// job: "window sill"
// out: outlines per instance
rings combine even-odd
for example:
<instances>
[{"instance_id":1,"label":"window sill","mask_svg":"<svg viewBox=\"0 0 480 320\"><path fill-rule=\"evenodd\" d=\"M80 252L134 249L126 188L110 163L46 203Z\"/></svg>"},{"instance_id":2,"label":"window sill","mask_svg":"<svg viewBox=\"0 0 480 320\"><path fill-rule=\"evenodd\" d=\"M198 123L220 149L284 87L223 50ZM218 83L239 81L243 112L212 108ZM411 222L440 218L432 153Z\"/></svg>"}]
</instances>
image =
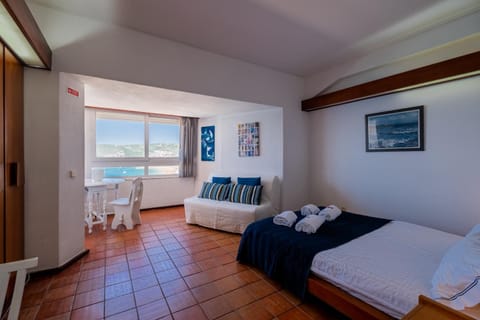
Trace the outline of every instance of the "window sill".
<instances>
[{"instance_id":1,"label":"window sill","mask_svg":"<svg viewBox=\"0 0 480 320\"><path fill-rule=\"evenodd\" d=\"M183 178L176 175L166 175L164 176L141 176L142 180L155 180L174 179L185 179L194 178L192 177L187 177ZM121 178L126 180L127 181L132 181L136 178L134 177L121 177Z\"/></svg>"}]
</instances>

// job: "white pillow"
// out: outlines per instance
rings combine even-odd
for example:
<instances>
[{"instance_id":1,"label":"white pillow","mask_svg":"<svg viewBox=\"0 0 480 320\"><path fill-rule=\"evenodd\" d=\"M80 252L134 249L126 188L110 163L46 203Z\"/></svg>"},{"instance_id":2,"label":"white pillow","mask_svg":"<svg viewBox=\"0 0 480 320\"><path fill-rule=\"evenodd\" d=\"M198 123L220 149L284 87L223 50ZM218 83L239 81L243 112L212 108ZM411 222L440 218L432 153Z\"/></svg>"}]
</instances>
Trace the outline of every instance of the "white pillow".
<instances>
[{"instance_id":1,"label":"white pillow","mask_svg":"<svg viewBox=\"0 0 480 320\"><path fill-rule=\"evenodd\" d=\"M432 282L432 297L436 299L442 299L443 302L454 309L461 310L467 307L472 307L480 303L480 224L474 227L466 236L447 251L433 277Z\"/></svg>"}]
</instances>

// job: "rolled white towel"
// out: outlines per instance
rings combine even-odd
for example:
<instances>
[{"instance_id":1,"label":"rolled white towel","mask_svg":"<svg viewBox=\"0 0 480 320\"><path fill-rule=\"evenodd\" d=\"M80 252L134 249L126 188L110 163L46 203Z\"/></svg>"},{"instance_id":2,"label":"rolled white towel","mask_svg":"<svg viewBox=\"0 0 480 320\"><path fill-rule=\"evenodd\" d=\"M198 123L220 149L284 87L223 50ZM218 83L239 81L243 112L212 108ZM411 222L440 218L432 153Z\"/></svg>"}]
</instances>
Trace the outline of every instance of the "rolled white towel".
<instances>
[{"instance_id":1,"label":"rolled white towel","mask_svg":"<svg viewBox=\"0 0 480 320\"><path fill-rule=\"evenodd\" d=\"M295 230L298 232L306 232L307 234L311 234L316 232L321 225L325 222L325 216L315 215L308 215L295 225Z\"/></svg>"},{"instance_id":2,"label":"rolled white towel","mask_svg":"<svg viewBox=\"0 0 480 320\"><path fill-rule=\"evenodd\" d=\"M279 214L274 217L273 222L278 225L282 225L285 226L290 227L294 224L297 219L297 215L292 211L291 210L289 211L285 211Z\"/></svg>"},{"instance_id":3,"label":"rolled white towel","mask_svg":"<svg viewBox=\"0 0 480 320\"><path fill-rule=\"evenodd\" d=\"M332 221L336 219L342 212L339 208L334 205L330 205L320 211L319 215L325 216L326 220L328 221Z\"/></svg>"},{"instance_id":4,"label":"rolled white towel","mask_svg":"<svg viewBox=\"0 0 480 320\"><path fill-rule=\"evenodd\" d=\"M320 211L320 209L316 206L312 204L307 204L301 208L301 215L306 216L311 215L315 215L319 213Z\"/></svg>"}]
</instances>

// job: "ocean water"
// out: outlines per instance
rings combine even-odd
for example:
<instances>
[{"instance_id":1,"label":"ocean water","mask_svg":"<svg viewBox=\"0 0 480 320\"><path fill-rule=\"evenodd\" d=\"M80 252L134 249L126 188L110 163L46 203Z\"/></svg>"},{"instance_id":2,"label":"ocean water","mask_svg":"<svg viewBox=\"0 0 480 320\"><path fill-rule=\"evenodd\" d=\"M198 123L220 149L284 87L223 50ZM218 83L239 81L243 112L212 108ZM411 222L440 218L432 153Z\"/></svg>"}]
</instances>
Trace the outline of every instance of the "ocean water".
<instances>
[{"instance_id":1,"label":"ocean water","mask_svg":"<svg viewBox=\"0 0 480 320\"><path fill-rule=\"evenodd\" d=\"M386 125L376 125L377 140L377 144L372 147L391 148L412 148L419 147L419 140L418 123L404 123L406 124Z\"/></svg>"},{"instance_id":2,"label":"ocean water","mask_svg":"<svg viewBox=\"0 0 480 320\"><path fill-rule=\"evenodd\" d=\"M144 176L145 174L145 168L143 167L112 167L108 168L104 168L104 176L107 178L125 177Z\"/></svg>"},{"instance_id":3,"label":"ocean water","mask_svg":"<svg viewBox=\"0 0 480 320\"><path fill-rule=\"evenodd\" d=\"M178 174L178 166L148 166L148 173L143 165L136 167L112 167L104 168L104 177L108 178L129 177L146 176L146 175L150 176L173 175Z\"/></svg>"}]
</instances>

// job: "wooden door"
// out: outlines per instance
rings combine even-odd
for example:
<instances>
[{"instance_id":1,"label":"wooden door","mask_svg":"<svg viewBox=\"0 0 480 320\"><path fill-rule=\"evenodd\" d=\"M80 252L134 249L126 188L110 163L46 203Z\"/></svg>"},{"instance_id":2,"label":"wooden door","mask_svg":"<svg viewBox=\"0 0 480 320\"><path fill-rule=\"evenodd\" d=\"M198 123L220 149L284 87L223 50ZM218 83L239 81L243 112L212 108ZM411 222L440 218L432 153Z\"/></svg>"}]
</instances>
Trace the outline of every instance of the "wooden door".
<instances>
[{"instance_id":1,"label":"wooden door","mask_svg":"<svg viewBox=\"0 0 480 320\"><path fill-rule=\"evenodd\" d=\"M3 115L4 93L3 87L4 79L4 46L0 41L0 263L5 262L5 231L4 198L4 126Z\"/></svg>"},{"instance_id":2,"label":"wooden door","mask_svg":"<svg viewBox=\"0 0 480 320\"><path fill-rule=\"evenodd\" d=\"M7 48L4 48L4 62L4 89L4 141L5 195L4 199L5 221L5 252L6 262L10 261L19 260L24 258L24 170L23 103L23 66Z\"/></svg>"}]
</instances>

